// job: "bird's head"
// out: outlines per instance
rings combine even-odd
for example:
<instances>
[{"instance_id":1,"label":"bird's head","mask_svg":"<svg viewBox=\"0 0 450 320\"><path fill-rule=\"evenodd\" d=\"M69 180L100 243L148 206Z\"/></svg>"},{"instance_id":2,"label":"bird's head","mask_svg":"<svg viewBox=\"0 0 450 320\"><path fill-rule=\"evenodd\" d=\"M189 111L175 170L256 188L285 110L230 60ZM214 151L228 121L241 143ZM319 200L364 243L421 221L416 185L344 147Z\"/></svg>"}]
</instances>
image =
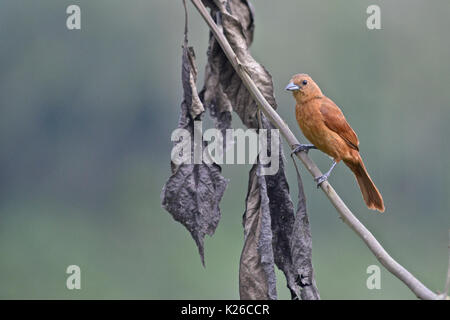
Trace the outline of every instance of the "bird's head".
<instances>
[{"instance_id":1,"label":"bird's head","mask_svg":"<svg viewBox=\"0 0 450 320\"><path fill-rule=\"evenodd\" d=\"M294 97L298 103L304 102L316 97L320 97L323 95L320 89L316 83L312 79L309 75L305 74L295 74L292 78L288 85L287 85L285 89L292 92Z\"/></svg>"}]
</instances>

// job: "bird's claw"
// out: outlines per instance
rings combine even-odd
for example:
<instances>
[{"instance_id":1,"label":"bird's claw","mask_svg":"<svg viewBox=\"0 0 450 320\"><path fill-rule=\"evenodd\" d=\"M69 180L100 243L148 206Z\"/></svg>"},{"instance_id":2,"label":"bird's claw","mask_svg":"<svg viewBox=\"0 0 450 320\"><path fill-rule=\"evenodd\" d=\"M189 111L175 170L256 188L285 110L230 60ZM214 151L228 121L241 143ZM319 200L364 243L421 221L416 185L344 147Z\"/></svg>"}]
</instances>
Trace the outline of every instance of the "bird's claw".
<instances>
[{"instance_id":1,"label":"bird's claw","mask_svg":"<svg viewBox=\"0 0 450 320\"><path fill-rule=\"evenodd\" d=\"M328 176L327 175L324 175L314 178L314 180L317 184L317 188L319 188L321 184L327 180L328 180Z\"/></svg>"},{"instance_id":2,"label":"bird's claw","mask_svg":"<svg viewBox=\"0 0 450 320\"><path fill-rule=\"evenodd\" d=\"M291 153L291 155L298 152L303 151L307 152L311 149L317 149L314 145L306 144L297 144L293 146L294 148Z\"/></svg>"}]
</instances>

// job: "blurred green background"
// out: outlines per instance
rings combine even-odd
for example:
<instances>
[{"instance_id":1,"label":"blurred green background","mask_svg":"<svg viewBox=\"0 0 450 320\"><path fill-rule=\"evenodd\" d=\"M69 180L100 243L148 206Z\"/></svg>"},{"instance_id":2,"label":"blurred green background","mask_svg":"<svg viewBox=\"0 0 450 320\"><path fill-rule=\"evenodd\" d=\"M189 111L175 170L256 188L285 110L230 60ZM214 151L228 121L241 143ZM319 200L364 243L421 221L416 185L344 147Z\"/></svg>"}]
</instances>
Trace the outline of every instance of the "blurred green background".
<instances>
[{"instance_id":1,"label":"blurred green background","mask_svg":"<svg viewBox=\"0 0 450 320\"><path fill-rule=\"evenodd\" d=\"M231 180L221 204L222 219L214 237L206 239L206 270L202 267L194 242L187 231L160 207L160 191L170 172L171 131L176 127L181 99L180 62L184 17L181 1L127 0L66 1L56 0L2 0L0 4L0 298L34 298L238 299L238 263L243 241L242 217L250 165L223 165L223 175ZM443 290L448 258L449 199L450 75L450 2L446 0L425 1L297 0L281 1L259 0L253 2L256 12L256 30L252 53L272 74L280 113L297 135L302 137L294 119L294 100L282 90L294 73L308 72L327 95L339 105L360 138L362 155L371 175L384 196L387 211L383 214L374 214L366 208L353 177L344 165L339 165L330 180L342 198L385 247L390 254L433 290ZM302 167L313 236L313 258L319 290L323 299L409 299L415 297L403 284L381 268L381 290L368 290L366 268L378 263L360 239L341 221L333 207ZM196 48L201 86L209 30L189 3L190 44ZM82 31L66 30L66 9L71 3L81 6ZM366 9L371 3L381 6L382 30L369 31L366 27ZM82 274L82 289L69 291L66 287L66 267L72 264L80 265ZM311 155L323 170L328 169L331 160L319 152L311 151ZM287 171L294 201L297 193L294 169L289 159ZM284 279L279 272L278 289L280 299L289 299ZM241 121L235 115L234 124L241 128Z\"/></svg>"}]
</instances>

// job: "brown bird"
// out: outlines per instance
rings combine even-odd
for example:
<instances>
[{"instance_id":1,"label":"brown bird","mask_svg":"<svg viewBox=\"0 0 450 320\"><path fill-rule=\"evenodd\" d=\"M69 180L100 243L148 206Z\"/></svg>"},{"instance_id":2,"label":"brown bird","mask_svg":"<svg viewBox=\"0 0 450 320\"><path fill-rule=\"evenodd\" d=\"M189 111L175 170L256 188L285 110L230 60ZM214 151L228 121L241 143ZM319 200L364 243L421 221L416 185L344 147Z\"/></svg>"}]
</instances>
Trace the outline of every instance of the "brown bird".
<instances>
[{"instance_id":1,"label":"brown bird","mask_svg":"<svg viewBox=\"0 0 450 320\"><path fill-rule=\"evenodd\" d=\"M365 202L368 208L384 212L385 209L382 196L371 179L365 167L359 152L359 141L356 134L347 122L340 108L330 99L324 95L318 85L306 74L296 74L290 81L285 90L291 91L296 101L296 119L304 135L314 145L308 144L297 145L293 152L304 151L311 149L319 149L334 159L333 163L329 171L323 175L314 179L319 185L327 179L338 162L342 160L351 170L355 176L363 196Z\"/></svg>"}]
</instances>

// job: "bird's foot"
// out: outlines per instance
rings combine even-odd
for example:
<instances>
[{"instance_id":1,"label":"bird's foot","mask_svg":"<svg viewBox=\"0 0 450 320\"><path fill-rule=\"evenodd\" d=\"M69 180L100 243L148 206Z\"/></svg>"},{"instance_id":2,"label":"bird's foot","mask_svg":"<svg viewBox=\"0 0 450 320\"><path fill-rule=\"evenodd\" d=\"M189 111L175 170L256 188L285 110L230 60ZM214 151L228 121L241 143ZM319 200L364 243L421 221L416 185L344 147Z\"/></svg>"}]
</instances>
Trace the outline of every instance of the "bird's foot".
<instances>
[{"instance_id":1,"label":"bird's foot","mask_svg":"<svg viewBox=\"0 0 450 320\"><path fill-rule=\"evenodd\" d=\"M325 175L322 175L318 177L314 178L314 180L317 184L317 188L319 188L322 183L326 181L327 181L329 176L327 174L323 174Z\"/></svg>"},{"instance_id":2,"label":"bird's foot","mask_svg":"<svg viewBox=\"0 0 450 320\"><path fill-rule=\"evenodd\" d=\"M314 178L317 184L317 188L319 188L322 183L327 180L328 180L329 177L334 168L337 164L336 160L335 162L334 160L333 163L330 169L324 174L318 177Z\"/></svg>"},{"instance_id":3,"label":"bird's foot","mask_svg":"<svg viewBox=\"0 0 450 320\"><path fill-rule=\"evenodd\" d=\"M291 155L298 152L303 151L307 152L311 149L316 149L318 148L311 144L297 144L293 146L294 148L291 153Z\"/></svg>"}]
</instances>

